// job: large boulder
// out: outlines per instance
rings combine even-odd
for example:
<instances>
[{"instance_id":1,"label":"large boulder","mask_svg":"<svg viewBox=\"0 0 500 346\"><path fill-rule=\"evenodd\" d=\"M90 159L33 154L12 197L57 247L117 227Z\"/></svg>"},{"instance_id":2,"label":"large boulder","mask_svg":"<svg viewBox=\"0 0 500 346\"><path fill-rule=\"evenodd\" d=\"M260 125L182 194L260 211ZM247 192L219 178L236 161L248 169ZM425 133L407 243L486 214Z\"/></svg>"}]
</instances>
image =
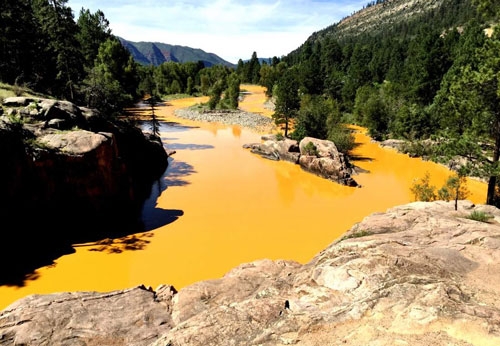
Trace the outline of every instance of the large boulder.
<instances>
[{"instance_id":1,"label":"large boulder","mask_svg":"<svg viewBox=\"0 0 500 346\"><path fill-rule=\"evenodd\" d=\"M353 172L352 168L348 160L343 153L340 153L335 145L332 141L318 139L310 137L305 137L300 143L300 156L299 163L303 169L333 181L349 186L359 186L351 176Z\"/></svg>"},{"instance_id":2,"label":"large boulder","mask_svg":"<svg viewBox=\"0 0 500 346\"><path fill-rule=\"evenodd\" d=\"M0 312L0 345L45 345L52 344L111 345L116 344L170 346L191 345L413 345L417 346L440 345L500 345L500 210L490 206L477 206L462 200L456 213L452 202L410 203L367 217L305 265L289 261L262 260L238 266L220 279L200 282L184 288L178 292L170 286L160 286L154 293L142 288L106 293L64 293L23 298ZM492 218L488 223L466 219L473 211L489 213Z\"/></svg>"},{"instance_id":3,"label":"large boulder","mask_svg":"<svg viewBox=\"0 0 500 346\"><path fill-rule=\"evenodd\" d=\"M275 137L263 136L263 139L267 138L264 143L256 143L245 145L244 144L244 148L251 149L251 152L260 155L265 158L278 161L281 160L288 161L293 163L297 163L300 155L299 151L299 147L297 141L289 139L283 139L279 140Z\"/></svg>"},{"instance_id":4,"label":"large boulder","mask_svg":"<svg viewBox=\"0 0 500 346\"><path fill-rule=\"evenodd\" d=\"M4 99L3 104L4 106L9 107L21 107L28 106L31 102L35 101L35 98L25 97L9 97Z\"/></svg>"},{"instance_id":5,"label":"large boulder","mask_svg":"<svg viewBox=\"0 0 500 346\"><path fill-rule=\"evenodd\" d=\"M113 135L109 133L95 133L82 130L77 131L72 131L63 133L49 134L43 136L39 138L39 142L52 149L59 150L70 155L83 155L95 150L102 146L106 142L112 140Z\"/></svg>"}]
</instances>

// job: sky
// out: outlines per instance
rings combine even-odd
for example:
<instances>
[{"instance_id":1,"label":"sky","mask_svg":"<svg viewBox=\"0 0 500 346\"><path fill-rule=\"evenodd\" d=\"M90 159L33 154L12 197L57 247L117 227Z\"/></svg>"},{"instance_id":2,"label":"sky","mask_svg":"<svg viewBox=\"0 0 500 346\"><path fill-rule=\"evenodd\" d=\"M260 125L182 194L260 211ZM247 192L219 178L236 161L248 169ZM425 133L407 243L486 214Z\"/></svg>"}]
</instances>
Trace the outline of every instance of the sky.
<instances>
[{"instance_id":1,"label":"sky","mask_svg":"<svg viewBox=\"0 0 500 346\"><path fill-rule=\"evenodd\" d=\"M255 50L260 58L285 55L300 46L311 34L337 22L342 18L362 8L369 0L290 0L286 1L278 0L257 1L245 0L166 0L162 1L146 0L69 0L68 4L73 9L76 19L81 8L87 8L94 12L99 9L103 11L110 22L110 26L114 34L131 41L151 41L199 48L215 54L235 64L239 58L248 59Z\"/></svg>"}]
</instances>

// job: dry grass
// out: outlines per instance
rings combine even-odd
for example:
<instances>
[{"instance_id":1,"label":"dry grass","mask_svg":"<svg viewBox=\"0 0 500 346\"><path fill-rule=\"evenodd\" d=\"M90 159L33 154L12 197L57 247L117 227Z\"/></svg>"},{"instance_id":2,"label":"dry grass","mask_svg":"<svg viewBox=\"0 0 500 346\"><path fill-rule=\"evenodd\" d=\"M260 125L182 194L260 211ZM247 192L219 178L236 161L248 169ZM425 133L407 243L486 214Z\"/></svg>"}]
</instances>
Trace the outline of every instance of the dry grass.
<instances>
[{"instance_id":1,"label":"dry grass","mask_svg":"<svg viewBox=\"0 0 500 346\"><path fill-rule=\"evenodd\" d=\"M32 90L26 87L14 85L12 85L4 83L0 83L0 99L4 99L9 97L22 96L31 97L52 98L52 97L39 93L35 92Z\"/></svg>"}]
</instances>

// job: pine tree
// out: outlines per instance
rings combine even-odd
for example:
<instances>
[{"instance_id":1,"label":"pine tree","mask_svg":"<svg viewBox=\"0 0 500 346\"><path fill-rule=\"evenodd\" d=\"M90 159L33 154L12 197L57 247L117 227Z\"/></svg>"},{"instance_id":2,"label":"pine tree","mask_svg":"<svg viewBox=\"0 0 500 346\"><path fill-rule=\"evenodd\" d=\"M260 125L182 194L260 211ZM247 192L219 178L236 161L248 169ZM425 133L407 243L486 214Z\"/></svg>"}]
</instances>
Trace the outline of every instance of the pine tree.
<instances>
[{"instance_id":1,"label":"pine tree","mask_svg":"<svg viewBox=\"0 0 500 346\"><path fill-rule=\"evenodd\" d=\"M87 9L82 8L77 23L79 31L76 36L81 48L85 61L86 66L90 67L93 65L94 61L97 56L100 45L110 38L111 38L111 30L109 27L109 22L102 11L99 10L93 14Z\"/></svg>"},{"instance_id":2,"label":"pine tree","mask_svg":"<svg viewBox=\"0 0 500 346\"><path fill-rule=\"evenodd\" d=\"M285 137L289 136L288 135L289 123L290 119L296 117L300 105L300 101L298 93L296 75L296 71L293 69L287 69L279 80L277 90L276 99L277 97L275 112L273 116L276 124L279 125L285 124Z\"/></svg>"}]
</instances>

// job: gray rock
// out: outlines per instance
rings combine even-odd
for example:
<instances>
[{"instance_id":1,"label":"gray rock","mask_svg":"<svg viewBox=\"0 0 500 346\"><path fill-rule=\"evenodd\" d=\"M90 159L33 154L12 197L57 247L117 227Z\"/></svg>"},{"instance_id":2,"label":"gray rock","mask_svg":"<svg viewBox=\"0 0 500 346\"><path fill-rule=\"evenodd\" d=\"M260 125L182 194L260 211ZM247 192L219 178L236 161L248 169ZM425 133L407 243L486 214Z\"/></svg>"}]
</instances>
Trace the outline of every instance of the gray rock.
<instances>
[{"instance_id":1,"label":"gray rock","mask_svg":"<svg viewBox=\"0 0 500 346\"><path fill-rule=\"evenodd\" d=\"M220 279L200 282L184 288L178 292L170 286L161 286L154 292L139 288L109 293L67 293L23 298L0 313L0 345L94 344L161 345L280 345L284 344L321 345L496 345L500 344L500 227L500 210L490 206L477 206L462 200L456 213L452 202L414 203L393 208L384 213L376 213L366 218L304 265L290 261L261 260L236 267ZM463 218L473 211L489 212L494 218L491 223L482 223Z\"/></svg>"},{"instance_id":2,"label":"gray rock","mask_svg":"<svg viewBox=\"0 0 500 346\"><path fill-rule=\"evenodd\" d=\"M39 138L39 142L44 144L50 148L59 150L70 155L83 155L95 150L105 143L111 140L108 137L102 134L81 130L58 134L48 134Z\"/></svg>"},{"instance_id":3,"label":"gray rock","mask_svg":"<svg viewBox=\"0 0 500 346\"><path fill-rule=\"evenodd\" d=\"M6 113L8 117L9 116L14 116L18 114L18 113L17 109L12 108L8 108Z\"/></svg>"},{"instance_id":4,"label":"gray rock","mask_svg":"<svg viewBox=\"0 0 500 346\"><path fill-rule=\"evenodd\" d=\"M386 147L395 149L399 151L406 142L407 141L395 139L390 139L380 142L380 146L382 147Z\"/></svg>"},{"instance_id":5,"label":"gray rock","mask_svg":"<svg viewBox=\"0 0 500 346\"><path fill-rule=\"evenodd\" d=\"M67 293L45 296L30 296L21 301L10 306L0 315L0 345L91 345L148 345L172 327L171 317L167 312L172 299L167 295L163 294L155 296L154 292L147 290L143 287L137 287L132 289L107 293L86 292L74 293ZM14 316L19 313L23 314L23 323L17 323ZM100 304L106 304L105 309Z\"/></svg>"},{"instance_id":6,"label":"gray rock","mask_svg":"<svg viewBox=\"0 0 500 346\"><path fill-rule=\"evenodd\" d=\"M46 122L45 127L47 127L62 130L68 129L70 128L70 124L67 120L59 119L53 119Z\"/></svg>"},{"instance_id":7,"label":"gray rock","mask_svg":"<svg viewBox=\"0 0 500 346\"><path fill-rule=\"evenodd\" d=\"M260 155L265 158L278 161L280 160L289 161L293 163L297 163L300 155L297 141L286 139L281 140L281 141L269 139L262 143L257 143L244 145L242 148L251 149L251 152ZM263 138L274 138L271 136L263 136Z\"/></svg>"},{"instance_id":8,"label":"gray rock","mask_svg":"<svg viewBox=\"0 0 500 346\"><path fill-rule=\"evenodd\" d=\"M345 185L354 187L358 186L357 182L351 177L353 171L349 162L345 155L339 152L332 141L318 139L310 137L306 137L299 143L301 157L300 155L299 163L303 169L328 179ZM306 147L311 142L315 148L315 153L307 152Z\"/></svg>"},{"instance_id":9,"label":"gray rock","mask_svg":"<svg viewBox=\"0 0 500 346\"><path fill-rule=\"evenodd\" d=\"M23 107L28 105L38 99L33 98L25 97L24 97L11 97L4 99L3 104L4 106L9 107Z\"/></svg>"}]
</instances>

